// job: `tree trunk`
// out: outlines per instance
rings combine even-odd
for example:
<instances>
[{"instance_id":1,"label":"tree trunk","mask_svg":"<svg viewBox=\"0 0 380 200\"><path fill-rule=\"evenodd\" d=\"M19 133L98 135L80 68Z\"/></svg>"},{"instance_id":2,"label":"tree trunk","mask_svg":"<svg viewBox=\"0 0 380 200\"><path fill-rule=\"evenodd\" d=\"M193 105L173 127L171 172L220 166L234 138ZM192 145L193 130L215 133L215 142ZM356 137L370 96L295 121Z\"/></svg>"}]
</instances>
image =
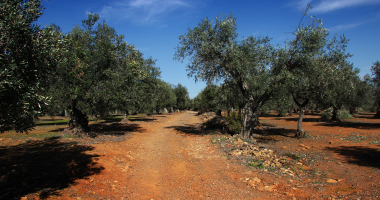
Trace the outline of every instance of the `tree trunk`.
<instances>
[{"instance_id":1,"label":"tree trunk","mask_svg":"<svg viewBox=\"0 0 380 200\"><path fill-rule=\"evenodd\" d=\"M88 129L88 122L89 122L86 115L82 113L82 111L77 108L77 104L76 100L73 100L71 104L71 108L69 124L69 128L72 129L82 129L85 131L89 130Z\"/></svg>"},{"instance_id":2,"label":"tree trunk","mask_svg":"<svg viewBox=\"0 0 380 200\"><path fill-rule=\"evenodd\" d=\"M301 138L301 137L305 137L305 133L302 126L302 123L304 116L305 107L301 107L300 110L298 122L296 134L296 137Z\"/></svg>"},{"instance_id":3,"label":"tree trunk","mask_svg":"<svg viewBox=\"0 0 380 200\"><path fill-rule=\"evenodd\" d=\"M376 118L380 118L380 102L379 100L377 112L374 117Z\"/></svg>"},{"instance_id":4,"label":"tree trunk","mask_svg":"<svg viewBox=\"0 0 380 200\"><path fill-rule=\"evenodd\" d=\"M217 116L222 116L222 110L220 109L218 109L216 113Z\"/></svg>"},{"instance_id":5,"label":"tree trunk","mask_svg":"<svg viewBox=\"0 0 380 200\"><path fill-rule=\"evenodd\" d=\"M257 118L255 115L254 109L252 109L253 105L252 106L252 102L248 102L245 107L244 110L244 118L242 124L241 133L241 137L244 139L249 139L250 136L254 129L255 125L255 121Z\"/></svg>"},{"instance_id":6,"label":"tree trunk","mask_svg":"<svg viewBox=\"0 0 380 200\"><path fill-rule=\"evenodd\" d=\"M244 139L248 139L253 135L253 131L255 127L260 125L259 120L259 112L261 108L270 97L270 95L266 93L264 93L259 99L257 104L255 106L253 100L248 101L244 109L244 116L242 124L241 133L241 137Z\"/></svg>"},{"instance_id":7,"label":"tree trunk","mask_svg":"<svg viewBox=\"0 0 380 200\"><path fill-rule=\"evenodd\" d=\"M332 116L330 120L331 121L340 121L339 117L338 116L338 108L335 106L333 106Z\"/></svg>"},{"instance_id":8,"label":"tree trunk","mask_svg":"<svg viewBox=\"0 0 380 200\"><path fill-rule=\"evenodd\" d=\"M305 133L302 126L302 123L304 116L305 109L307 105L309 102L309 98L306 99L301 103L297 100L293 93L292 92L292 96L294 101L298 107L299 111L299 116L297 129L296 133L296 137L300 138L305 136Z\"/></svg>"},{"instance_id":9,"label":"tree trunk","mask_svg":"<svg viewBox=\"0 0 380 200\"><path fill-rule=\"evenodd\" d=\"M293 114L293 109L294 111L293 107L290 107L289 109L288 116L292 116Z\"/></svg>"},{"instance_id":10,"label":"tree trunk","mask_svg":"<svg viewBox=\"0 0 380 200\"><path fill-rule=\"evenodd\" d=\"M124 119L121 121L124 123L128 123L129 119L128 121L128 117L130 114L129 110L126 110L124 114Z\"/></svg>"}]
</instances>

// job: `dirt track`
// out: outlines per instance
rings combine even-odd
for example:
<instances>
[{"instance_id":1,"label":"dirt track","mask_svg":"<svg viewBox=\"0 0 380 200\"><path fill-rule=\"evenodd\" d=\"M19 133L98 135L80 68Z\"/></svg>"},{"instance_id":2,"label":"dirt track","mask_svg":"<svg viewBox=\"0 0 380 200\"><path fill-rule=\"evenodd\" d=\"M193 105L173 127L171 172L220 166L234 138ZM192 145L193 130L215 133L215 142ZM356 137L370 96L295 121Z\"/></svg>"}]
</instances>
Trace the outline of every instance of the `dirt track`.
<instances>
[{"instance_id":1,"label":"dirt track","mask_svg":"<svg viewBox=\"0 0 380 200\"><path fill-rule=\"evenodd\" d=\"M342 123L321 122L317 116L309 115L304 125L309 134L309 138L297 139L292 136L296 127L296 116L283 118L275 117L262 117L262 129L263 141L259 143L260 147L274 150L278 156L288 153L293 153L301 156L307 160L302 166L294 165L299 160L292 160L293 164L276 169L249 167L242 164L243 160L251 158L250 156L230 156L223 150L240 149L242 141L223 135L205 135L200 130L200 121L195 112L186 112L181 114L159 115L149 118L139 117L126 124L118 123L97 123L98 130L106 130L106 133L94 139L88 138L62 138L56 137L20 139L0 138L0 199L72 199L80 200L87 199L299 199L379 199L380 167L378 159L380 151L379 126L380 120L367 118L366 114ZM280 172L285 168L289 169L292 174Z\"/></svg>"},{"instance_id":2,"label":"dirt track","mask_svg":"<svg viewBox=\"0 0 380 200\"><path fill-rule=\"evenodd\" d=\"M97 161L98 165L103 166L104 170L99 174L92 176L87 179L78 180L76 184L60 192L62 196L56 196L51 198L96 199L202 199L253 199L268 196L261 192L255 192L242 181L243 176L245 172L240 165L232 163L227 159L226 155L210 143L209 136L200 136L198 130L200 122L195 112L187 112L182 114L155 116L156 120L135 122L144 128L132 134L129 139L122 142L112 143L96 144L94 150L88 153L101 156Z\"/></svg>"}]
</instances>

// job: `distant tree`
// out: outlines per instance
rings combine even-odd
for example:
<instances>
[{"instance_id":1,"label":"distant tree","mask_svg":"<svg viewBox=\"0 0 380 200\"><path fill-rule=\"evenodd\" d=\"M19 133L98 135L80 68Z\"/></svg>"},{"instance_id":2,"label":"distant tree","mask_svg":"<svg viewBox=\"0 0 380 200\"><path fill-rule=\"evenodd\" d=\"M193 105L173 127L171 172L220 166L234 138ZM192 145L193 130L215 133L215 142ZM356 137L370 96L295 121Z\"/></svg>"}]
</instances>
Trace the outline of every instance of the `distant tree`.
<instances>
[{"instance_id":1,"label":"distant tree","mask_svg":"<svg viewBox=\"0 0 380 200\"><path fill-rule=\"evenodd\" d=\"M216 102L218 87L214 85L210 84L209 83L200 93L200 99L202 107L201 109L211 110L212 111L216 111L217 109L217 102Z\"/></svg>"},{"instance_id":2,"label":"distant tree","mask_svg":"<svg viewBox=\"0 0 380 200\"><path fill-rule=\"evenodd\" d=\"M167 108L174 107L176 103L176 98L174 90L170 85L171 84L166 83L165 81L159 80L157 87L156 95L155 95L157 99L157 103L156 108L157 112L161 109Z\"/></svg>"},{"instance_id":3,"label":"distant tree","mask_svg":"<svg viewBox=\"0 0 380 200\"><path fill-rule=\"evenodd\" d=\"M29 130L34 126L33 117L41 114L48 103L50 98L44 95L48 87L49 75L55 71L57 65L60 61L60 51L62 42L62 38L59 32L54 31L53 27L49 27L42 29L38 26L34 24L42 14L43 8L40 0L31 0L27 1L17 0L2 0L0 4L0 66L1 70L0 75L0 133L14 128L16 132L25 132Z\"/></svg>"},{"instance_id":4,"label":"distant tree","mask_svg":"<svg viewBox=\"0 0 380 200\"><path fill-rule=\"evenodd\" d=\"M227 115L230 116L230 113L232 109L236 109L240 111L240 110L244 108L245 104L244 98L242 94L233 79L229 80L230 79L226 79L223 84L219 87L217 95L217 101L221 108L227 111Z\"/></svg>"},{"instance_id":5,"label":"distant tree","mask_svg":"<svg viewBox=\"0 0 380 200\"><path fill-rule=\"evenodd\" d=\"M325 95L321 96L323 103L328 105L328 107L332 107L332 116L330 120L335 121L340 121L340 118L338 114L338 111L344 108L348 108L354 106L354 104L358 104L357 99L363 97L358 97L358 95L362 94L360 90L364 89L360 87L360 79L358 75L359 70L355 69L354 71L352 64L348 63L342 63L342 65L338 65L332 73L333 77L330 81L329 86L325 93Z\"/></svg>"},{"instance_id":6,"label":"distant tree","mask_svg":"<svg viewBox=\"0 0 380 200\"><path fill-rule=\"evenodd\" d=\"M243 96L245 103L244 119L242 124L241 135L244 138L249 138L253 132L255 125L257 125L257 121L260 109L270 97L279 80L277 76L282 73L281 69L282 65L271 66L274 56L276 52L270 43L269 37L261 38L247 37L241 41L237 41L237 31L236 19L231 15L222 19L219 17L212 21L207 18L204 19L195 27L179 37L180 41L174 56L176 60L183 61L185 57L190 57L190 61L186 68L189 70L188 76L194 77L196 81L201 80L209 83L230 78L234 80ZM273 67L279 67L276 71Z\"/></svg>"},{"instance_id":7,"label":"distant tree","mask_svg":"<svg viewBox=\"0 0 380 200\"><path fill-rule=\"evenodd\" d=\"M377 111L375 117L380 118L380 62L378 61L376 61L371 68L372 73L373 77L373 79L372 79L375 89L375 95L377 107Z\"/></svg>"},{"instance_id":8,"label":"distant tree","mask_svg":"<svg viewBox=\"0 0 380 200\"><path fill-rule=\"evenodd\" d=\"M184 110L188 108L188 103L190 99L189 96L187 88L183 86L179 83L178 84L178 85L174 87L174 92L176 96L176 104L175 108L179 109L180 110Z\"/></svg>"}]
</instances>

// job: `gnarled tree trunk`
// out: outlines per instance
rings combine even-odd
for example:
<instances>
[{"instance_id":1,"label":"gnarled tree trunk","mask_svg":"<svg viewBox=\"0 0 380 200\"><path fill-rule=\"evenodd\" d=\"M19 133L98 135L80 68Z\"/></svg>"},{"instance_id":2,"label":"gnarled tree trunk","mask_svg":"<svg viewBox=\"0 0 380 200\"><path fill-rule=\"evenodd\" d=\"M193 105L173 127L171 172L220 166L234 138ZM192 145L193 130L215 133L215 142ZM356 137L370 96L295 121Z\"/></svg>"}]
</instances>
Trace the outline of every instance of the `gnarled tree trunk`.
<instances>
[{"instance_id":1,"label":"gnarled tree trunk","mask_svg":"<svg viewBox=\"0 0 380 200\"><path fill-rule=\"evenodd\" d=\"M292 95L293 99L296 104L299 108L299 116L297 128L296 135L296 137L301 138L301 137L305 137L305 133L303 129L302 124L304 116L305 109L307 104L309 103L309 99L305 99L302 103L299 102L294 95L293 93Z\"/></svg>"},{"instance_id":2,"label":"gnarled tree trunk","mask_svg":"<svg viewBox=\"0 0 380 200\"><path fill-rule=\"evenodd\" d=\"M303 129L302 124L304 116L305 107L301 107L300 109L298 122L297 126L296 137L300 138L305 136L305 133Z\"/></svg>"},{"instance_id":3,"label":"gnarled tree trunk","mask_svg":"<svg viewBox=\"0 0 380 200\"><path fill-rule=\"evenodd\" d=\"M244 118L242 123L241 136L244 139L248 139L254 134L253 132L255 127L260 125L259 120L259 114L261 107L266 103L264 102L268 101L271 95L269 93L265 92L260 98L258 98L256 102L252 100L247 101L247 102L244 109Z\"/></svg>"},{"instance_id":4,"label":"gnarled tree trunk","mask_svg":"<svg viewBox=\"0 0 380 200\"><path fill-rule=\"evenodd\" d=\"M338 116L338 109L335 105L334 107L333 105L332 116L330 120L331 121L340 121L339 117Z\"/></svg>"},{"instance_id":5,"label":"gnarled tree trunk","mask_svg":"<svg viewBox=\"0 0 380 200\"><path fill-rule=\"evenodd\" d=\"M89 130L88 129L88 122L89 122L86 115L82 113L82 111L77 108L77 101L75 100L73 100L71 104L71 108L69 124L69 128L72 129L81 129L85 131Z\"/></svg>"}]
</instances>

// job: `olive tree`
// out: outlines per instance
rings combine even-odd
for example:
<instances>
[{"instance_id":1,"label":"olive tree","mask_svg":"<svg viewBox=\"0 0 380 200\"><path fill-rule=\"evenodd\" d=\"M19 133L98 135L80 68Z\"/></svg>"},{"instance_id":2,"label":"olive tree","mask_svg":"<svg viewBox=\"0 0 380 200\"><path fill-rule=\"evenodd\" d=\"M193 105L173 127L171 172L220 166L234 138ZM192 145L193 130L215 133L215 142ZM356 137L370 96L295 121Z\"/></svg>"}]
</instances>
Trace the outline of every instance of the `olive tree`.
<instances>
[{"instance_id":1,"label":"olive tree","mask_svg":"<svg viewBox=\"0 0 380 200\"><path fill-rule=\"evenodd\" d=\"M289 41L286 48L287 52L284 58L284 63L288 72L288 88L292 95L294 102L298 106L300 111L296 136L301 137L305 135L302 124L305 109L309 104L312 101L324 96L333 90L328 87L335 87L334 82L339 74L334 72L347 63L346 59L352 55L345 52L348 40L343 35L339 39L335 36L332 40L328 38L330 32L325 28L323 28L322 20L311 17L309 22L306 26L301 22L294 34L295 38ZM303 16L307 16L307 10L311 8L309 4Z\"/></svg>"},{"instance_id":2,"label":"olive tree","mask_svg":"<svg viewBox=\"0 0 380 200\"><path fill-rule=\"evenodd\" d=\"M245 101L245 106L244 119L242 124L241 135L244 138L249 138L253 132L258 117L259 111L262 106L271 96L273 85L278 81L274 74L282 71L280 70L275 70L270 66L273 58L274 50L273 46L268 42L271 40L267 37L261 38L248 37L239 42L237 39L237 29L236 20L232 14L223 19L216 17L215 20L204 19L195 27L179 37L180 42L176 49L174 60L182 61L188 56L191 61L187 64L188 76L194 77L196 81L201 80L210 83L228 78L233 78Z\"/></svg>"},{"instance_id":3,"label":"olive tree","mask_svg":"<svg viewBox=\"0 0 380 200\"><path fill-rule=\"evenodd\" d=\"M378 61L377 61L372 65L371 69L373 77L372 81L374 85L375 91L375 96L377 107L377 111L375 115L376 118L380 118L380 62Z\"/></svg>"},{"instance_id":4,"label":"olive tree","mask_svg":"<svg viewBox=\"0 0 380 200\"><path fill-rule=\"evenodd\" d=\"M43 112L50 99L44 92L48 87L49 75L55 71L57 65L60 61L60 51L62 42L62 38L59 32L54 31L52 27L42 29L33 23L42 15L43 8L40 1L36 0L25 1L19 0L2 0L0 4L0 105L0 133L14 128L16 132L24 132L30 130L34 125L33 118Z\"/></svg>"}]
</instances>

